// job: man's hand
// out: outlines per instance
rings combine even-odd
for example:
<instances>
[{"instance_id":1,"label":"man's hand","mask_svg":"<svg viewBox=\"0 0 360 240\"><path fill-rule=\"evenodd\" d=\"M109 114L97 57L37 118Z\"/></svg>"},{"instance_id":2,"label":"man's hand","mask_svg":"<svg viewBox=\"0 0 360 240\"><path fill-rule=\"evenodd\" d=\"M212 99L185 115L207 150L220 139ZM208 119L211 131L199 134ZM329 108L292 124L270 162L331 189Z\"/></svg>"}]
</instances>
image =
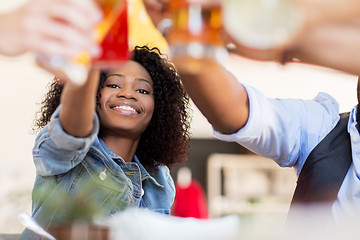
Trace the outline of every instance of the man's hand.
<instances>
[{"instance_id":1,"label":"man's hand","mask_svg":"<svg viewBox=\"0 0 360 240\"><path fill-rule=\"evenodd\" d=\"M74 57L81 51L88 51L92 55L96 55L101 51L96 43L93 35L95 26L102 18L102 13L94 0L32 0L15 10L4 14L0 16L0 54L11 56L22 54L29 51L49 55L56 55L68 58Z\"/></svg>"}]
</instances>

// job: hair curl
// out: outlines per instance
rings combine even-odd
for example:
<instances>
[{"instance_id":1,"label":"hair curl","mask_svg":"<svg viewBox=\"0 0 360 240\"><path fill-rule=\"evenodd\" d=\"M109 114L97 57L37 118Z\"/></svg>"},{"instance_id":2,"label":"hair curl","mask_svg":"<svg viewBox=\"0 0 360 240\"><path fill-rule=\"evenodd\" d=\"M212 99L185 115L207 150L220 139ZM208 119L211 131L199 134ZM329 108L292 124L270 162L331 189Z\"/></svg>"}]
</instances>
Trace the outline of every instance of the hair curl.
<instances>
[{"instance_id":1,"label":"hair curl","mask_svg":"<svg viewBox=\"0 0 360 240\"><path fill-rule=\"evenodd\" d=\"M184 90L179 76L174 66L168 60L164 54L163 56L158 48L154 48L150 49L146 46L141 47L137 46L132 52L132 60L137 62L145 68L153 80L154 96L154 100L155 106L153 115L148 127L143 133L136 151L136 154L141 162L146 166L153 167L159 164L164 164L170 167L176 163L186 161L189 145L190 135L189 98ZM49 86L49 90L41 104L41 108L35 121L35 126L34 130L40 130L49 122L52 115L60 103L60 97L64 86L55 79ZM100 95L100 91L103 87L106 79L106 73L100 73L100 79L98 91L96 98L97 104L99 104Z\"/></svg>"}]
</instances>

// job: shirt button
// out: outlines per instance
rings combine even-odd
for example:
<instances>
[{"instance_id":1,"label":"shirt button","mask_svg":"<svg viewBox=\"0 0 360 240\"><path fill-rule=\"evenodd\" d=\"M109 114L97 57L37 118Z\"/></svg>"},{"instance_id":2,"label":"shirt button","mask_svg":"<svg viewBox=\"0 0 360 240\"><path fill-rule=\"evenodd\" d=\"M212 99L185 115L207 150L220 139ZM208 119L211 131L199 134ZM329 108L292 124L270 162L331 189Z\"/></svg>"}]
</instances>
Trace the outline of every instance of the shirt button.
<instances>
[{"instance_id":1,"label":"shirt button","mask_svg":"<svg viewBox=\"0 0 360 240\"><path fill-rule=\"evenodd\" d=\"M144 191L145 190L141 189L141 198L144 194Z\"/></svg>"},{"instance_id":2,"label":"shirt button","mask_svg":"<svg viewBox=\"0 0 360 240\"><path fill-rule=\"evenodd\" d=\"M103 182L106 178L106 168L104 171L100 172L99 177Z\"/></svg>"}]
</instances>

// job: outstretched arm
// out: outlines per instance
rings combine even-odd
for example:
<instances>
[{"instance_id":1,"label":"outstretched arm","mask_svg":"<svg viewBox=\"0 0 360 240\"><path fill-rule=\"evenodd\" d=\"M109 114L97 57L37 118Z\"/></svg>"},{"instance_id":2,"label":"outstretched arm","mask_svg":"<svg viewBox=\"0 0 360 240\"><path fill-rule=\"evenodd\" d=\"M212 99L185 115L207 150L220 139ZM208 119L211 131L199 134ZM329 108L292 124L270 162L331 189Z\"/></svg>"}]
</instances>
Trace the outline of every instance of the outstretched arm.
<instances>
[{"instance_id":1,"label":"outstretched arm","mask_svg":"<svg viewBox=\"0 0 360 240\"><path fill-rule=\"evenodd\" d=\"M233 133L237 131L245 125L249 116L249 106L247 93L242 85L228 72L223 68L215 63L211 66L206 67L197 75L193 75L185 72L180 68L181 64L176 62L176 58L173 60L180 73L183 84L193 101L208 120L219 132L226 133ZM359 73L360 69L356 54L348 54L360 45L360 34L355 22L350 19L340 21L345 15L341 12L334 12L334 14L324 15L320 17L313 16L315 24L308 28L289 46L286 58L298 58L303 62L329 67L344 71L351 73ZM235 42L237 47L236 52L244 56L262 60L279 60L277 53L273 51L248 49L247 47ZM167 0L144 0L145 6L155 25L159 24L159 19L163 18L164 8ZM317 3L321 4L320 0Z\"/></svg>"},{"instance_id":2,"label":"outstretched arm","mask_svg":"<svg viewBox=\"0 0 360 240\"><path fill-rule=\"evenodd\" d=\"M94 113L96 106L96 95L98 87L99 79L99 71L91 70L89 74L87 82L81 86L74 84L70 81L66 82L61 97L61 102L62 106L61 108L59 117L61 125L65 132L75 137L85 137L89 136L93 129L93 125Z\"/></svg>"},{"instance_id":3,"label":"outstretched arm","mask_svg":"<svg viewBox=\"0 0 360 240\"><path fill-rule=\"evenodd\" d=\"M202 71L193 74L181 69L182 64L175 58L172 60L178 69L184 86L187 92L191 97L193 101L208 120L219 132L226 133L233 133L237 131L246 124L249 112L247 94L244 88L236 79L233 75L224 68L214 62L204 63ZM143 0L145 7L155 26L157 26L164 17L166 5L170 0Z\"/></svg>"},{"instance_id":4,"label":"outstretched arm","mask_svg":"<svg viewBox=\"0 0 360 240\"><path fill-rule=\"evenodd\" d=\"M249 110L248 97L245 89L235 77L223 67L214 62L210 62L204 67L202 71L195 75L180 71L180 75L184 86L187 92L201 112L218 131L226 134L235 133L246 124L249 114Z\"/></svg>"}]
</instances>

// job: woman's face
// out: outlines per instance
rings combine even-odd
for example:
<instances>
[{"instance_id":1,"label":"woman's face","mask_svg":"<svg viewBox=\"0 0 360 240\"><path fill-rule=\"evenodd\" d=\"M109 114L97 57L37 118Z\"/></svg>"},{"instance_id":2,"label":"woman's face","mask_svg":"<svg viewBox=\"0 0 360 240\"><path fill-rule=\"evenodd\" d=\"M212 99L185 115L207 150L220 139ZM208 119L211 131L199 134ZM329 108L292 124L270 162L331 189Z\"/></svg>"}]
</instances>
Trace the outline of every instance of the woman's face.
<instances>
[{"instance_id":1,"label":"woman's face","mask_svg":"<svg viewBox=\"0 0 360 240\"><path fill-rule=\"evenodd\" d=\"M101 126L101 131L103 135L114 134L119 134L137 138L145 131L152 117L154 108L153 81L145 68L135 61L129 61L118 69L107 74L107 78L101 91L100 105L97 109Z\"/></svg>"}]
</instances>

